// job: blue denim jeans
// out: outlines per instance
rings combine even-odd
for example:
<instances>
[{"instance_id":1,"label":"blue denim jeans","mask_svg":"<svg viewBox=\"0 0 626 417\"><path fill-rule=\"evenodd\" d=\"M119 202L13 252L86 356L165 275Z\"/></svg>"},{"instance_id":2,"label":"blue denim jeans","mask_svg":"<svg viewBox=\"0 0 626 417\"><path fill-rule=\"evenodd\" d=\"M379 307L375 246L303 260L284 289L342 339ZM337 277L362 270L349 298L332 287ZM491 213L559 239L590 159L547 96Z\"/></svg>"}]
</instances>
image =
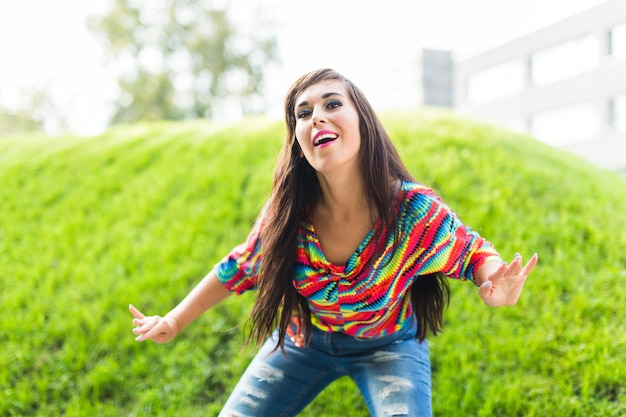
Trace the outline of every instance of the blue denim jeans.
<instances>
[{"instance_id":1,"label":"blue denim jeans","mask_svg":"<svg viewBox=\"0 0 626 417\"><path fill-rule=\"evenodd\" d=\"M329 333L313 328L309 346L298 348L289 338L285 339L285 356L279 350L270 353L276 343L277 331L265 343L248 367L221 411L219 417L278 417L295 416L307 406L325 387L338 378L347 375L355 382L364 398L371 415L376 417L397 416L419 417L432 415L431 406L431 373L429 351L427 342L419 343L415 338L416 327L376 339L359 339L340 333Z\"/></svg>"}]
</instances>

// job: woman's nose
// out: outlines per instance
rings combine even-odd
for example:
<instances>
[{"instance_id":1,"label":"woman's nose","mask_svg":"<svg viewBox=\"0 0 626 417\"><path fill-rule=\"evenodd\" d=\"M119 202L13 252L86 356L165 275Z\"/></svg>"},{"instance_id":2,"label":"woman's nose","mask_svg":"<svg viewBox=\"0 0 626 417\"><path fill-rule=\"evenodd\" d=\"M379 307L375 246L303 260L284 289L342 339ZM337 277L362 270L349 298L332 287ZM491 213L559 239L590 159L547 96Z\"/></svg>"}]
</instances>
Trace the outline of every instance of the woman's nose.
<instances>
[{"instance_id":1,"label":"woman's nose","mask_svg":"<svg viewBox=\"0 0 626 417\"><path fill-rule=\"evenodd\" d=\"M325 117L323 111L319 110L314 110L313 113L312 118L313 124L321 123L325 123Z\"/></svg>"}]
</instances>

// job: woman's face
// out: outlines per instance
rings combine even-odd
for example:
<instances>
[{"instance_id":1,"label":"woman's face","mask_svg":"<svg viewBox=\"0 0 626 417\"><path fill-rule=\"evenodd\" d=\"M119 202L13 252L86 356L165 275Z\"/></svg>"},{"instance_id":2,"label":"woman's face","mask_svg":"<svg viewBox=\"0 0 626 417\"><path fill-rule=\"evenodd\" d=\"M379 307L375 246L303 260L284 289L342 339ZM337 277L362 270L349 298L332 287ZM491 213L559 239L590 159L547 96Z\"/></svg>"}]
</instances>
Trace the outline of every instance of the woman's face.
<instances>
[{"instance_id":1,"label":"woman's face","mask_svg":"<svg viewBox=\"0 0 626 417\"><path fill-rule=\"evenodd\" d=\"M315 170L324 175L330 175L340 169L358 168L358 155L361 142L358 112L347 91L343 82L338 80L329 80L316 83L305 90L295 99L296 138L304 155L309 163Z\"/></svg>"}]
</instances>

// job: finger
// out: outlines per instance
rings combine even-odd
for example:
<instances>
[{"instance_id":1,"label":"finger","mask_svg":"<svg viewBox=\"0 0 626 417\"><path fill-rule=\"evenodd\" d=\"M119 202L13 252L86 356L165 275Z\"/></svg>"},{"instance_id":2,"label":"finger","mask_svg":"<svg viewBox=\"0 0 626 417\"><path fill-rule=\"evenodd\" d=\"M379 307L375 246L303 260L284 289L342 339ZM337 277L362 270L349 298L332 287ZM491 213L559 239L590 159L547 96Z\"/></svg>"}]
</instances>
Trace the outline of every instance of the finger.
<instances>
[{"instance_id":1,"label":"finger","mask_svg":"<svg viewBox=\"0 0 626 417\"><path fill-rule=\"evenodd\" d=\"M162 319L154 325L150 330L142 334L139 341L146 340L153 340L157 342L165 335L171 330L168 323Z\"/></svg>"},{"instance_id":2,"label":"finger","mask_svg":"<svg viewBox=\"0 0 626 417\"><path fill-rule=\"evenodd\" d=\"M483 300L487 298L491 295L491 292L493 287L491 281L486 281L479 287L478 291L479 295Z\"/></svg>"},{"instance_id":3,"label":"finger","mask_svg":"<svg viewBox=\"0 0 626 417\"><path fill-rule=\"evenodd\" d=\"M155 325L157 323L153 321L151 321L141 326L136 327L133 329L133 333L138 335L135 340L140 341L142 341L147 340L146 335L146 334L150 332Z\"/></svg>"},{"instance_id":4,"label":"finger","mask_svg":"<svg viewBox=\"0 0 626 417\"><path fill-rule=\"evenodd\" d=\"M522 261L521 254L517 253L514 258L514 260L510 263L510 267L508 273L510 275L518 275L521 273L522 267Z\"/></svg>"},{"instance_id":5,"label":"finger","mask_svg":"<svg viewBox=\"0 0 626 417\"><path fill-rule=\"evenodd\" d=\"M535 253L523 269L522 272L525 275L529 275L530 273L534 268L538 261L538 255L539 254Z\"/></svg>"},{"instance_id":6,"label":"finger","mask_svg":"<svg viewBox=\"0 0 626 417\"><path fill-rule=\"evenodd\" d=\"M488 278L487 280L497 280L503 277L507 274L510 267L507 263L503 262Z\"/></svg>"},{"instance_id":7,"label":"finger","mask_svg":"<svg viewBox=\"0 0 626 417\"><path fill-rule=\"evenodd\" d=\"M299 335L294 338L294 343L296 347L301 348L302 348L304 343L303 342L303 337Z\"/></svg>"},{"instance_id":8,"label":"finger","mask_svg":"<svg viewBox=\"0 0 626 417\"><path fill-rule=\"evenodd\" d=\"M145 333L149 331L161 321L161 316L151 316L141 320L137 319L133 320L137 325L132 331L137 334L141 333Z\"/></svg>"},{"instance_id":9,"label":"finger","mask_svg":"<svg viewBox=\"0 0 626 417\"><path fill-rule=\"evenodd\" d=\"M497 278L513 277L521 274L522 268L522 262L520 254L516 254L513 260L509 264L503 263L501 267L495 271L499 274ZM495 274L493 276L495 279Z\"/></svg>"},{"instance_id":10,"label":"finger","mask_svg":"<svg viewBox=\"0 0 626 417\"><path fill-rule=\"evenodd\" d=\"M129 309L132 315L137 319L143 319L145 318L144 314L139 311L136 307L131 304L129 305Z\"/></svg>"}]
</instances>

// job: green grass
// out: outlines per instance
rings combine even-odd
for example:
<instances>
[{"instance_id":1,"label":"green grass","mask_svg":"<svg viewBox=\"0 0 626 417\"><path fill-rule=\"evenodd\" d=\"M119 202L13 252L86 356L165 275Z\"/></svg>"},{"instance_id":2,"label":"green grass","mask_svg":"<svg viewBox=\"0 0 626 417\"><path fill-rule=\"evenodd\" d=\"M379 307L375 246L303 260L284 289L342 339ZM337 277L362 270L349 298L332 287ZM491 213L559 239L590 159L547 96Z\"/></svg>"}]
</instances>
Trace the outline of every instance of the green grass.
<instances>
[{"instance_id":1,"label":"green grass","mask_svg":"<svg viewBox=\"0 0 626 417\"><path fill-rule=\"evenodd\" d=\"M243 347L245 321L254 296L232 297L194 323L171 344L135 343L127 306L131 302L149 314L165 314L233 246L243 240L269 192L273 167L284 131L280 123L256 119L225 127L205 122L143 124L117 127L98 138L25 136L0 137L0 416L215 416L255 351ZM626 414L626 294L621 287L626 278L626 181L616 174L597 169L575 157L540 144L528 137L438 112L385 114L383 120L413 175L435 188L468 224L492 241L508 260L518 251L526 258L538 251L541 260L516 307L491 309L483 305L471 283L452 282L452 301L445 317L445 332L430 340L433 369L433 401L436 416L616 416ZM368 414L355 386L347 378L330 385L302 416L364 416Z\"/></svg>"}]
</instances>

